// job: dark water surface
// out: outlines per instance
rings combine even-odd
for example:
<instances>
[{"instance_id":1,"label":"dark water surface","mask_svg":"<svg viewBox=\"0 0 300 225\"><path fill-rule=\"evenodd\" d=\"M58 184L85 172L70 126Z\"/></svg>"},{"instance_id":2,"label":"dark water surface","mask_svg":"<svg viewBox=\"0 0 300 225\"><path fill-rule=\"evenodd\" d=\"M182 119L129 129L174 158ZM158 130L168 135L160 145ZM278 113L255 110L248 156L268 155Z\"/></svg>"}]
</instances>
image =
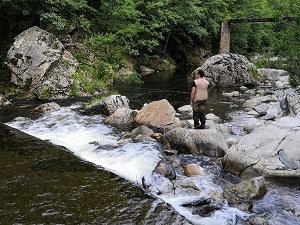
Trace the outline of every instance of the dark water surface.
<instances>
[{"instance_id":1,"label":"dark water surface","mask_svg":"<svg viewBox=\"0 0 300 225\"><path fill-rule=\"evenodd\" d=\"M127 181L90 163L81 160L67 150L38 139L0 123L0 141L1 145L0 152L0 224L115 224L190 224L170 207L159 200L154 199L145 194L142 189Z\"/></svg>"},{"instance_id":2,"label":"dark water surface","mask_svg":"<svg viewBox=\"0 0 300 225\"><path fill-rule=\"evenodd\" d=\"M139 109L146 103L163 99L167 99L171 103L175 110L182 106L190 104L190 95L191 87L193 79L190 75L193 69L189 69L185 70L179 70L171 72L162 72L156 73L142 77L145 84L135 86L119 85L117 89L120 94L128 97L130 101L130 107L134 109ZM207 113L213 113L225 120L229 120L228 113L233 111L235 109L232 105L231 100L227 97L222 96L222 92L231 92L235 89L231 88L225 88L217 87L209 89L209 98L207 102ZM238 101L234 103L240 105L243 103Z\"/></svg>"}]
</instances>

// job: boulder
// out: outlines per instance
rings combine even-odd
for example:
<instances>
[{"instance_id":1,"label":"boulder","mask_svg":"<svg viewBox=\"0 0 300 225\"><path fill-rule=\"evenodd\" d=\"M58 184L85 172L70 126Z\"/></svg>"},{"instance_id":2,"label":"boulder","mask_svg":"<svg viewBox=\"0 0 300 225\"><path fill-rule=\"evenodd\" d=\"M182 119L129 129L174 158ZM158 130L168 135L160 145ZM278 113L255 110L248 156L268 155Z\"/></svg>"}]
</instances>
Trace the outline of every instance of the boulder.
<instances>
[{"instance_id":1,"label":"boulder","mask_svg":"<svg viewBox=\"0 0 300 225\"><path fill-rule=\"evenodd\" d=\"M246 108L254 108L260 104L261 104L261 102L260 98L256 97L258 98L252 98L244 102L243 107Z\"/></svg>"},{"instance_id":2,"label":"boulder","mask_svg":"<svg viewBox=\"0 0 300 225\"><path fill-rule=\"evenodd\" d=\"M216 158L224 156L228 150L228 146L221 132L215 129L209 129L201 130L181 128L175 128L165 133L164 138L169 144L171 148L176 150L180 153L191 153L195 156L203 155L212 157L216 157Z\"/></svg>"},{"instance_id":3,"label":"boulder","mask_svg":"<svg viewBox=\"0 0 300 225\"><path fill-rule=\"evenodd\" d=\"M208 174L206 172L203 168L196 164L189 164L184 166L184 171L186 175L190 177L197 176L204 176Z\"/></svg>"},{"instance_id":4,"label":"boulder","mask_svg":"<svg viewBox=\"0 0 300 225\"><path fill-rule=\"evenodd\" d=\"M284 117L269 124L256 129L249 134L245 135L243 139L238 144L231 146L222 160L224 170L240 177L251 177L259 175L266 177L300 177L300 153L299 149L300 143L300 119L298 118Z\"/></svg>"},{"instance_id":5,"label":"boulder","mask_svg":"<svg viewBox=\"0 0 300 225\"><path fill-rule=\"evenodd\" d=\"M237 144L238 142L239 144L239 142L242 138L242 136L234 135L230 136L226 139L226 141L227 143L229 147L230 147Z\"/></svg>"},{"instance_id":6,"label":"boulder","mask_svg":"<svg viewBox=\"0 0 300 225\"><path fill-rule=\"evenodd\" d=\"M73 57L71 53L66 50L61 42L52 34L37 27L31 27L20 34L16 37L12 47L9 49L5 63L11 72L11 82L18 86L23 87L27 92L27 97L33 97L37 96L40 99L46 99L69 98L70 90L75 80L70 75L76 72L78 64L77 60Z\"/></svg>"},{"instance_id":7,"label":"boulder","mask_svg":"<svg viewBox=\"0 0 300 225\"><path fill-rule=\"evenodd\" d=\"M34 111L39 112L45 113L44 112L56 111L60 109L60 107L57 103L53 102L48 103L42 104L35 108Z\"/></svg>"},{"instance_id":8,"label":"boulder","mask_svg":"<svg viewBox=\"0 0 300 225\"><path fill-rule=\"evenodd\" d=\"M296 93L288 93L285 98L286 103L287 101L287 106L289 111L289 115L292 116L300 116L300 96Z\"/></svg>"},{"instance_id":9,"label":"boulder","mask_svg":"<svg viewBox=\"0 0 300 225\"><path fill-rule=\"evenodd\" d=\"M157 164L157 165L154 170L154 172L163 176L169 179L170 180L175 180L176 178L176 173L175 171L169 162L165 159L161 159Z\"/></svg>"},{"instance_id":10,"label":"boulder","mask_svg":"<svg viewBox=\"0 0 300 225\"><path fill-rule=\"evenodd\" d=\"M266 115L269 108L269 105L267 103L263 103L261 104L254 107L254 108L258 114L262 116Z\"/></svg>"},{"instance_id":11,"label":"boulder","mask_svg":"<svg viewBox=\"0 0 300 225\"><path fill-rule=\"evenodd\" d=\"M153 134L153 131L151 129L144 125L140 126L136 128L131 131L131 134L136 135L140 135L149 136Z\"/></svg>"},{"instance_id":12,"label":"boulder","mask_svg":"<svg viewBox=\"0 0 300 225\"><path fill-rule=\"evenodd\" d=\"M141 125L132 130L130 133L126 132L123 133L122 137L119 141L120 143L123 141L127 142L128 140L126 139L130 139L134 141L143 141L152 142L153 140L152 135L155 135L151 129L144 125ZM126 128L128 127L127 125ZM162 135L161 133L160 135Z\"/></svg>"},{"instance_id":13,"label":"boulder","mask_svg":"<svg viewBox=\"0 0 300 225\"><path fill-rule=\"evenodd\" d=\"M245 56L234 54L219 54L221 55L216 55L206 60L206 61L201 67L205 72L205 76L214 84L218 86L222 86L226 87L233 86L244 86L242 85L249 86L256 85L259 83L253 78L256 73L256 67L251 63L249 61Z\"/></svg>"},{"instance_id":14,"label":"boulder","mask_svg":"<svg viewBox=\"0 0 300 225\"><path fill-rule=\"evenodd\" d=\"M208 113L210 114L206 114L206 116L205 116L207 120L210 120L216 122L214 123L219 123L221 121L220 117L219 117L212 113Z\"/></svg>"},{"instance_id":15,"label":"boulder","mask_svg":"<svg viewBox=\"0 0 300 225\"><path fill-rule=\"evenodd\" d=\"M0 106L4 105L5 103L5 99L4 95L0 94Z\"/></svg>"},{"instance_id":16,"label":"boulder","mask_svg":"<svg viewBox=\"0 0 300 225\"><path fill-rule=\"evenodd\" d=\"M264 178L262 177L256 177L249 180L241 182L242 183L237 184L223 192L223 195L227 200L229 204L230 205L244 211L250 211L252 208L252 200L255 199L261 198L266 194L267 190L266 182Z\"/></svg>"},{"instance_id":17,"label":"boulder","mask_svg":"<svg viewBox=\"0 0 300 225\"><path fill-rule=\"evenodd\" d=\"M180 126L180 122L178 118L175 117L176 112L172 105L165 99L160 100L152 102L147 105L144 106L138 113L134 120L137 124L144 125L142 124L152 127L160 129L164 129L168 130L173 128L177 126Z\"/></svg>"},{"instance_id":18,"label":"boulder","mask_svg":"<svg viewBox=\"0 0 300 225\"><path fill-rule=\"evenodd\" d=\"M89 105L85 108L85 113L88 114L101 114L109 116L110 115L111 115L118 110L116 109L125 108L123 111L123 113L125 109L129 109L129 101L126 96L116 95L112 95L107 97Z\"/></svg>"},{"instance_id":19,"label":"boulder","mask_svg":"<svg viewBox=\"0 0 300 225\"><path fill-rule=\"evenodd\" d=\"M268 86L280 88L286 88L290 87L289 80L289 74L287 71L283 70L274 69L264 68L260 68L262 69L257 69L257 72L259 76L259 82L263 84L265 85L263 86Z\"/></svg>"},{"instance_id":20,"label":"boulder","mask_svg":"<svg viewBox=\"0 0 300 225\"><path fill-rule=\"evenodd\" d=\"M254 118L247 118L245 122L244 121L243 129L246 133L250 133L257 128L263 126L265 123L265 121L260 119Z\"/></svg>"},{"instance_id":21,"label":"boulder","mask_svg":"<svg viewBox=\"0 0 300 225\"><path fill-rule=\"evenodd\" d=\"M178 112L182 114L190 114L192 112L192 108L191 105L186 105L178 108Z\"/></svg>"},{"instance_id":22,"label":"boulder","mask_svg":"<svg viewBox=\"0 0 300 225\"><path fill-rule=\"evenodd\" d=\"M137 112L136 110L132 110L128 108L118 108L113 114L108 116L105 120L105 122L114 123L132 123L134 119L137 114Z\"/></svg>"},{"instance_id":23,"label":"boulder","mask_svg":"<svg viewBox=\"0 0 300 225\"><path fill-rule=\"evenodd\" d=\"M200 191L200 190L195 183L191 180L189 179L191 178L179 178L181 179L176 179L176 182L174 183L175 185L180 187L183 188L191 188L195 190Z\"/></svg>"}]
</instances>

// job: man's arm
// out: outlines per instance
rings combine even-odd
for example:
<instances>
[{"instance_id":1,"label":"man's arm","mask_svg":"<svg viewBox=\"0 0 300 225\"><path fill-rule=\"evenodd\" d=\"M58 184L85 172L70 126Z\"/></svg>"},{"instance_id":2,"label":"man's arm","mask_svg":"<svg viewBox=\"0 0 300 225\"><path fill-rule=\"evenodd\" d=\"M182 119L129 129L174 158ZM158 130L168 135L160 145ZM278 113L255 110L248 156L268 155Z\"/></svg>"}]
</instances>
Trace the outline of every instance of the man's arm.
<instances>
[{"instance_id":1,"label":"man's arm","mask_svg":"<svg viewBox=\"0 0 300 225\"><path fill-rule=\"evenodd\" d=\"M192 104L194 100L196 91L196 89L193 85L191 92L190 99L190 103Z\"/></svg>"}]
</instances>

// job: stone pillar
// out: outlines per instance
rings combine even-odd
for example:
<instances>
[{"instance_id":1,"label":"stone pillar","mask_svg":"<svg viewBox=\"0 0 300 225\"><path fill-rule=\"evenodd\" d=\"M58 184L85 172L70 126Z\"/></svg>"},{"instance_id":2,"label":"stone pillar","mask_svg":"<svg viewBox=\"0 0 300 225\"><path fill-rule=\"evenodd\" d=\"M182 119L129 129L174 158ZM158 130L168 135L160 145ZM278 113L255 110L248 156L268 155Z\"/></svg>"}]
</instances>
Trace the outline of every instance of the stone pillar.
<instances>
[{"instance_id":1,"label":"stone pillar","mask_svg":"<svg viewBox=\"0 0 300 225\"><path fill-rule=\"evenodd\" d=\"M230 24L228 20L224 20L223 22L222 20L221 29L220 46L219 53L221 54L230 53Z\"/></svg>"}]
</instances>

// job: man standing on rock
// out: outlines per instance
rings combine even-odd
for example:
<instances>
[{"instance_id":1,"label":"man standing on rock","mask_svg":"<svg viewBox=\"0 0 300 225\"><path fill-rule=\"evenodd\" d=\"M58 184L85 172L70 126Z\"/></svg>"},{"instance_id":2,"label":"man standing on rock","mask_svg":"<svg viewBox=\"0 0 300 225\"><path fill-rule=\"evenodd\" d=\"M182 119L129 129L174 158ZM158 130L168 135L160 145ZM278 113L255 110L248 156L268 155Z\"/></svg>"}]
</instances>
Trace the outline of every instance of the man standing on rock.
<instances>
[{"instance_id":1,"label":"man standing on rock","mask_svg":"<svg viewBox=\"0 0 300 225\"><path fill-rule=\"evenodd\" d=\"M194 128L197 129L205 129L205 124L206 120L205 115L205 107L206 101L208 98L208 89L210 85L209 81L207 81L204 77L204 71L201 69L199 69L196 74L196 80L193 81L190 99L190 103L192 107L193 111ZM200 119L201 124L200 126L199 121Z\"/></svg>"}]
</instances>

